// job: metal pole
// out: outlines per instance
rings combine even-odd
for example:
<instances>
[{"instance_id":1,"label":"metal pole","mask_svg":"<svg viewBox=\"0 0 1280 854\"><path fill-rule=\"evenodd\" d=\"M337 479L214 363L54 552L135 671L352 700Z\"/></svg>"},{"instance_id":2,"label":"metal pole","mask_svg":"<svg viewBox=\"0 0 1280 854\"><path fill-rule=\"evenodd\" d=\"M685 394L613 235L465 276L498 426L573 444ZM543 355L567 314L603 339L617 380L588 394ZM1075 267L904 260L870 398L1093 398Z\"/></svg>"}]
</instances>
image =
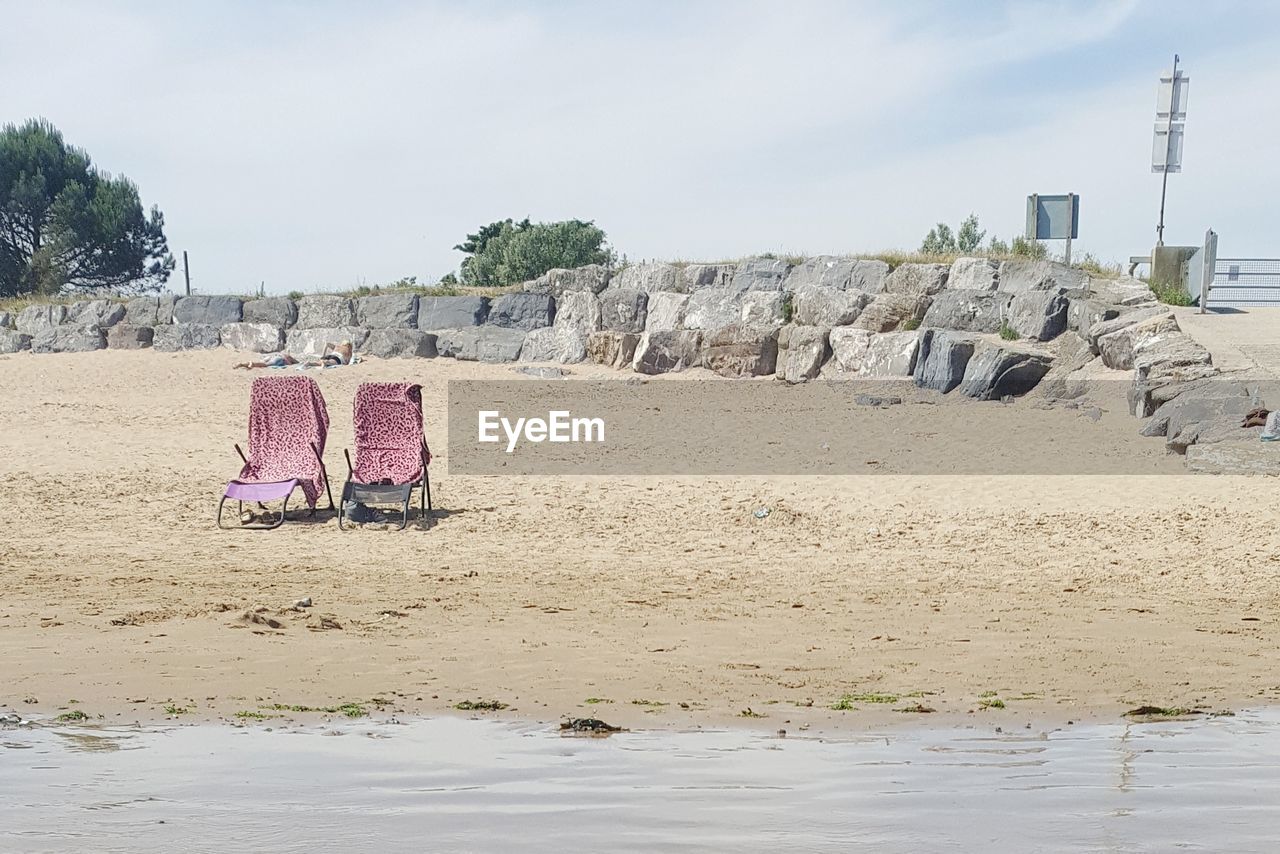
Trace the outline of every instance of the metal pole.
<instances>
[{"instance_id":1,"label":"metal pole","mask_svg":"<svg viewBox=\"0 0 1280 854\"><path fill-rule=\"evenodd\" d=\"M1066 236L1064 260L1066 265L1070 267L1071 261L1072 228L1074 220L1075 194L1070 192L1067 196Z\"/></svg>"},{"instance_id":2,"label":"metal pole","mask_svg":"<svg viewBox=\"0 0 1280 854\"><path fill-rule=\"evenodd\" d=\"M183 250L183 262L186 293L187 297L191 295L191 289L188 260L187 251Z\"/></svg>"},{"instance_id":3,"label":"metal pole","mask_svg":"<svg viewBox=\"0 0 1280 854\"><path fill-rule=\"evenodd\" d=\"M1207 303L1216 272L1217 235L1213 230L1208 229L1205 236L1204 253L1199 303L1199 314L1207 314Z\"/></svg>"},{"instance_id":4,"label":"metal pole","mask_svg":"<svg viewBox=\"0 0 1280 854\"><path fill-rule=\"evenodd\" d=\"M1158 236L1157 246L1163 247L1164 216L1167 187L1167 180L1173 148L1172 125L1176 107L1178 68L1179 57L1175 53L1173 64L1169 110L1166 137L1166 155L1162 178L1162 191L1158 226L1157 230Z\"/></svg>"}]
</instances>

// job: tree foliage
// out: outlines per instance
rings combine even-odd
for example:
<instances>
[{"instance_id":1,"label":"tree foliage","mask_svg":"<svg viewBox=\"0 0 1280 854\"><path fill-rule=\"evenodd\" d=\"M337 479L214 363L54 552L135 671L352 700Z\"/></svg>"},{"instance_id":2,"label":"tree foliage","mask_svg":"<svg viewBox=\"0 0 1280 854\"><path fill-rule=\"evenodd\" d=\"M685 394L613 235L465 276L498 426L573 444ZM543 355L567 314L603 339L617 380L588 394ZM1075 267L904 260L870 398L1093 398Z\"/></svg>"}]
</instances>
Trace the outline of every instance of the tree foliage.
<instances>
[{"instance_id":1,"label":"tree foliage","mask_svg":"<svg viewBox=\"0 0 1280 854\"><path fill-rule=\"evenodd\" d=\"M986 234L986 230L981 230L978 217L972 212L954 232L947 224L940 222L928 232L921 245L920 252L935 255L942 255L973 252L979 249Z\"/></svg>"},{"instance_id":2,"label":"tree foliage","mask_svg":"<svg viewBox=\"0 0 1280 854\"><path fill-rule=\"evenodd\" d=\"M461 279L464 284L478 286L501 286L534 279L551 269L576 267L592 264L612 264L616 256L606 243L606 233L590 221L572 220L548 223L533 223L527 218L519 222L509 219L485 225L454 248L468 254L461 266Z\"/></svg>"},{"instance_id":3,"label":"tree foliage","mask_svg":"<svg viewBox=\"0 0 1280 854\"><path fill-rule=\"evenodd\" d=\"M66 144L60 132L45 120L31 120L20 126L7 125L0 129L0 297L31 293L52 294L71 289L136 292L156 289L166 281L174 266L163 231L163 215L154 205L149 214L144 211L136 186L125 177L113 177L95 168L84 151Z\"/></svg>"}]
</instances>

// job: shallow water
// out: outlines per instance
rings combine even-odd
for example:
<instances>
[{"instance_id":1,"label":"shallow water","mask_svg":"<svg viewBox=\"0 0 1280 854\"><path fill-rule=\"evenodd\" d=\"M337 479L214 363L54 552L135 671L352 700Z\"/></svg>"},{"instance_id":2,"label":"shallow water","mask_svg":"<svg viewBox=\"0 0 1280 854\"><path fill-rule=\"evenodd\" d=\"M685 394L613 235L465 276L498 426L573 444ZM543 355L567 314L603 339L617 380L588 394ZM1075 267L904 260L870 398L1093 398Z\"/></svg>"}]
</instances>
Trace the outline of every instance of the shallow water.
<instances>
[{"instance_id":1,"label":"shallow water","mask_svg":"<svg viewBox=\"0 0 1280 854\"><path fill-rule=\"evenodd\" d=\"M0 851L237 851L649 850L1102 851L1280 851L1280 714L1267 712L1189 722L1096 726L995 733L993 729L911 729L823 740L734 731L621 733L604 739L562 737L545 727L452 719L268 731L265 727L190 726L165 729L13 728L0 731Z\"/></svg>"}]
</instances>

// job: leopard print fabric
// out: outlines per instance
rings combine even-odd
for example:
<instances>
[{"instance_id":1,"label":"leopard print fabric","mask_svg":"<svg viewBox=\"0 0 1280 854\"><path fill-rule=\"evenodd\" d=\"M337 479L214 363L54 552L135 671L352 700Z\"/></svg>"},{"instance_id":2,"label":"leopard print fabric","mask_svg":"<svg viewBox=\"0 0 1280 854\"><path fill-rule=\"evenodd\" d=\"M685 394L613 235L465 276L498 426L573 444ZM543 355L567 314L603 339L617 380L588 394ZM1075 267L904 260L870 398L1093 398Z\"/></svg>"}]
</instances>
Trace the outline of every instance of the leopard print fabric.
<instances>
[{"instance_id":1,"label":"leopard print fabric","mask_svg":"<svg viewBox=\"0 0 1280 854\"><path fill-rule=\"evenodd\" d=\"M394 484L417 482L424 475L421 449L423 438L423 423L421 389L420 384L402 383L362 383L356 393L353 409L356 445L355 481L368 484L386 482Z\"/></svg>"},{"instance_id":2,"label":"leopard print fabric","mask_svg":"<svg viewBox=\"0 0 1280 854\"><path fill-rule=\"evenodd\" d=\"M249 425L249 461L243 468L238 479L247 482L268 482L298 478L309 507L314 509L325 486L322 466L311 445L323 456L329 423L327 408L319 387L312 378L304 376L257 377L252 384Z\"/></svg>"}]
</instances>

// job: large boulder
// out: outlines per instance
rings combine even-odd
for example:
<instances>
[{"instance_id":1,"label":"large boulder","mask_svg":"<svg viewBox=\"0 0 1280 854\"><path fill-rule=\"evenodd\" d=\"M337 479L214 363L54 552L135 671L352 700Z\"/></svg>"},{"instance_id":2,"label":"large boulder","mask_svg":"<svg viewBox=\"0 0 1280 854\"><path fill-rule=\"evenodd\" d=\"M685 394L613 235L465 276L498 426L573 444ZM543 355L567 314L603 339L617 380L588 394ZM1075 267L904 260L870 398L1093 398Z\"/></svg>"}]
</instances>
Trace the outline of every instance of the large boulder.
<instances>
[{"instance_id":1,"label":"large boulder","mask_svg":"<svg viewBox=\"0 0 1280 854\"><path fill-rule=\"evenodd\" d=\"M1047 352L1006 344L989 344L980 348L968 361L959 389L961 395L982 400L998 400L1008 396L1021 396L1031 391L1049 371L1054 358Z\"/></svg>"},{"instance_id":2,"label":"large boulder","mask_svg":"<svg viewBox=\"0 0 1280 854\"><path fill-rule=\"evenodd\" d=\"M1236 437L1243 417L1258 405L1250 390L1242 383L1217 381L1200 384L1195 390L1182 394L1159 407L1141 431L1145 436L1166 436L1166 447L1177 453L1185 453L1188 447L1201 441L1202 435L1212 431L1212 438L1219 441Z\"/></svg>"},{"instance_id":3,"label":"large boulder","mask_svg":"<svg viewBox=\"0 0 1280 854\"><path fill-rule=\"evenodd\" d=\"M786 290L799 291L811 288L828 288L838 290L855 290L870 294L882 293L889 270L887 262L836 256L816 256L806 260L792 269L786 281Z\"/></svg>"},{"instance_id":4,"label":"large boulder","mask_svg":"<svg viewBox=\"0 0 1280 854\"><path fill-rule=\"evenodd\" d=\"M523 290L527 292L550 295L558 301L563 294L583 292L597 294L606 288L611 278L611 271L603 265L595 264L569 269L556 268L548 271L533 281L524 283Z\"/></svg>"},{"instance_id":5,"label":"large boulder","mask_svg":"<svg viewBox=\"0 0 1280 854\"><path fill-rule=\"evenodd\" d=\"M985 291L994 291L998 287L1000 262L987 258L973 257L963 257L955 260L950 267L946 282L946 288L954 290Z\"/></svg>"},{"instance_id":6,"label":"large boulder","mask_svg":"<svg viewBox=\"0 0 1280 854\"><path fill-rule=\"evenodd\" d=\"M904 325L919 325L931 304L933 296L891 293L882 293L875 296L863 310L853 324L857 328L879 333L897 330Z\"/></svg>"},{"instance_id":7,"label":"large boulder","mask_svg":"<svg viewBox=\"0 0 1280 854\"><path fill-rule=\"evenodd\" d=\"M731 288L737 265L728 262L720 264L689 264L679 268L674 290L683 293L690 293L705 288Z\"/></svg>"},{"instance_id":8,"label":"large boulder","mask_svg":"<svg viewBox=\"0 0 1280 854\"><path fill-rule=\"evenodd\" d=\"M632 367L636 349L642 336L632 333L610 332L592 332L588 337L586 346L588 357L594 363L620 369Z\"/></svg>"},{"instance_id":9,"label":"large boulder","mask_svg":"<svg viewBox=\"0 0 1280 854\"><path fill-rule=\"evenodd\" d=\"M221 327L219 335L222 346L231 350L259 353L272 353L280 351L284 341L284 334L281 328L269 323L256 323L242 322L225 324Z\"/></svg>"},{"instance_id":10,"label":"large boulder","mask_svg":"<svg viewBox=\"0 0 1280 854\"><path fill-rule=\"evenodd\" d=\"M0 311L0 329L11 329L13 326L13 317L11 313L7 311Z\"/></svg>"},{"instance_id":11,"label":"large boulder","mask_svg":"<svg viewBox=\"0 0 1280 854\"><path fill-rule=\"evenodd\" d=\"M1057 262L1037 259L1021 258L1012 258L1001 262L998 287L1001 292L1018 293L1037 290L1069 290L1081 288L1085 285L1086 276L1082 271Z\"/></svg>"},{"instance_id":12,"label":"large boulder","mask_svg":"<svg viewBox=\"0 0 1280 854\"><path fill-rule=\"evenodd\" d=\"M27 334L8 329L0 329L0 354L9 354L31 349L32 336Z\"/></svg>"},{"instance_id":13,"label":"large boulder","mask_svg":"<svg viewBox=\"0 0 1280 854\"><path fill-rule=\"evenodd\" d=\"M651 292L656 291L674 291L678 289L679 268L672 264L657 262L648 262L628 265L615 274L611 282L611 287L623 290Z\"/></svg>"},{"instance_id":14,"label":"large boulder","mask_svg":"<svg viewBox=\"0 0 1280 854\"><path fill-rule=\"evenodd\" d=\"M72 325L68 324L46 329L31 337L31 350L35 353L54 353L87 352L106 348L106 334L99 326L88 324Z\"/></svg>"},{"instance_id":15,"label":"large boulder","mask_svg":"<svg viewBox=\"0 0 1280 854\"><path fill-rule=\"evenodd\" d=\"M893 269L888 275L885 281L885 292L918 296L932 296L942 291L946 285L950 267L946 264L904 263Z\"/></svg>"},{"instance_id":16,"label":"large boulder","mask_svg":"<svg viewBox=\"0 0 1280 854\"><path fill-rule=\"evenodd\" d=\"M144 349L152 347L154 335L154 327L144 326L139 326L129 323L119 323L107 329L107 349L120 349L129 350Z\"/></svg>"},{"instance_id":17,"label":"large boulder","mask_svg":"<svg viewBox=\"0 0 1280 854\"><path fill-rule=\"evenodd\" d=\"M700 348L702 340L702 332L695 330L676 330L672 331L645 333L637 344L633 361L633 367L636 372L652 375L680 371L700 364Z\"/></svg>"},{"instance_id":18,"label":"large boulder","mask_svg":"<svg viewBox=\"0 0 1280 854\"><path fill-rule=\"evenodd\" d=\"M354 307L351 299L342 296L318 294L305 296L297 301L297 319L294 325L300 329L328 329L356 326L356 321Z\"/></svg>"},{"instance_id":19,"label":"large boulder","mask_svg":"<svg viewBox=\"0 0 1280 854\"><path fill-rule=\"evenodd\" d=\"M1067 311L1067 328L1076 332L1083 338L1088 338L1090 331L1095 325L1118 318L1122 312L1115 304L1092 298L1085 294L1074 292L1069 297L1069 305Z\"/></svg>"},{"instance_id":20,"label":"large boulder","mask_svg":"<svg viewBox=\"0 0 1280 854\"><path fill-rule=\"evenodd\" d=\"M1087 341L1095 354L1099 354L1099 339L1107 335L1158 317L1173 321L1175 326L1174 315L1167 306L1156 306L1122 311L1114 318L1105 319L1091 323L1087 331L1081 329L1080 333Z\"/></svg>"},{"instance_id":21,"label":"large boulder","mask_svg":"<svg viewBox=\"0 0 1280 854\"><path fill-rule=\"evenodd\" d=\"M963 381L968 364L974 353L977 343L975 338L964 333L927 329L921 333L913 380L916 386L946 393L957 387Z\"/></svg>"},{"instance_id":22,"label":"large boulder","mask_svg":"<svg viewBox=\"0 0 1280 854\"><path fill-rule=\"evenodd\" d=\"M372 329L360 350L364 354L384 359L397 358L431 358L437 356L436 335L415 329L394 328Z\"/></svg>"},{"instance_id":23,"label":"large boulder","mask_svg":"<svg viewBox=\"0 0 1280 854\"><path fill-rule=\"evenodd\" d=\"M779 326L786 322L785 314L788 295L780 291L749 291L741 294L739 301L739 323L750 326Z\"/></svg>"},{"instance_id":24,"label":"large boulder","mask_svg":"<svg viewBox=\"0 0 1280 854\"><path fill-rule=\"evenodd\" d=\"M177 297L171 294L165 294L156 296L141 296L130 299L125 305L125 314L122 322L137 326L150 327L173 323L173 313Z\"/></svg>"},{"instance_id":25,"label":"large boulder","mask_svg":"<svg viewBox=\"0 0 1280 854\"><path fill-rule=\"evenodd\" d=\"M602 328L601 298L588 289L581 291L564 291L557 299L554 326L558 328L571 328L576 330L584 337Z\"/></svg>"},{"instance_id":26,"label":"large boulder","mask_svg":"<svg viewBox=\"0 0 1280 854\"><path fill-rule=\"evenodd\" d=\"M173 309L173 323L219 325L241 322L243 301L239 297L225 296L194 295L178 298Z\"/></svg>"},{"instance_id":27,"label":"large boulder","mask_svg":"<svg viewBox=\"0 0 1280 854\"><path fill-rule=\"evenodd\" d=\"M777 366L779 329L775 327L757 327L737 324L707 333L704 337L702 364L707 368L722 376L733 377L764 376L774 374Z\"/></svg>"},{"instance_id":28,"label":"large boulder","mask_svg":"<svg viewBox=\"0 0 1280 854\"><path fill-rule=\"evenodd\" d=\"M350 326L327 328L304 328L296 327L287 331L285 349L295 357L321 356L329 345L338 346L345 342L350 342L355 350L362 350L364 344L369 335L369 330L360 327Z\"/></svg>"},{"instance_id":29,"label":"large boulder","mask_svg":"<svg viewBox=\"0 0 1280 854\"><path fill-rule=\"evenodd\" d=\"M382 329L393 328L410 329L415 328L418 311L418 298L417 294L397 293L363 297L355 300L356 325L371 329Z\"/></svg>"},{"instance_id":30,"label":"large boulder","mask_svg":"<svg viewBox=\"0 0 1280 854\"><path fill-rule=\"evenodd\" d=\"M871 331L849 327L838 327L830 329L829 342L832 353L832 364L837 371L847 373L857 373L863 368L872 339L877 336Z\"/></svg>"},{"instance_id":31,"label":"large boulder","mask_svg":"<svg viewBox=\"0 0 1280 854\"><path fill-rule=\"evenodd\" d=\"M642 333L645 329L648 294L642 290L610 288L600 295L601 330L608 331Z\"/></svg>"},{"instance_id":32,"label":"large boulder","mask_svg":"<svg viewBox=\"0 0 1280 854\"><path fill-rule=\"evenodd\" d=\"M220 327L210 324L173 323L154 327L153 334L153 349L164 352L206 349L213 349L220 346Z\"/></svg>"},{"instance_id":33,"label":"large boulder","mask_svg":"<svg viewBox=\"0 0 1280 854\"><path fill-rule=\"evenodd\" d=\"M798 383L817 377L830 352L829 345L829 329L825 327L788 325L781 330L778 341L779 349L776 374L779 378L789 383Z\"/></svg>"},{"instance_id":34,"label":"large boulder","mask_svg":"<svg viewBox=\"0 0 1280 854\"><path fill-rule=\"evenodd\" d=\"M872 335L858 373L862 377L878 379L912 377L915 370L918 352L920 333L912 331Z\"/></svg>"},{"instance_id":35,"label":"large boulder","mask_svg":"<svg viewBox=\"0 0 1280 854\"><path fill-rule=\"evenodd\" d=\"M717 329L742 322L742 294L735 289L715 288L705 288L694 292L688 298L684 306L682 324L684 329L707 330Z\"/></svg>"},{"instance_id":36,"label":"large boulder","mask_svg":"<svg viewBox=\"0 0 1280 854\"><path fill-rule=\"evenodd\" d=\"M846 326L855 322L865 307L872 299L869 295L857 290L839 290L831 288L812 286L795 292L792 297L793 319L796 324L804 325L834 327Z\"/></svg>"},{"instance_id":37,"label":"large boulder","mask_svg":"<svg viewBox=\"0 0 1280 854\"><path fill-rule=\"evenodd\" d=\"M492 301L486 323L493 326L524 330L529 330L552 325L555 314L555 300L549 295L522 292L505 294Z\"/></svg>"},{"instance_id":38,"label":"large boulder","mask_svg":"<svg viewBox=\"0 0 1280 854\"><path fill-rule=\"evenodd\" d=\"M450 356L463 361L498 362L513 362L518 360L526 334L525 330L518 328L487 325L480 327L441 330L437 332L437 350L441 356Z\"/></svg>"},{"instance_id":39,"label":"large boulder","mask_svg":"<svg viewBox=\"0 0 1280 854\"><path fill-rule=\"evenodd\" d=\"M1107 303L1125 307L1144 306L1153 306L1157 304L1155 296L1147 283L1133 277L1122 276L1115 278L1087 277L1085 287L1091 297Z\"/></svg>"},{"instance_id":40,"label":"large boulder","mask_svg":"<svg viewBox=\"0 0 1280 854\"><path fill-rule=\"evenodd\" d=\"M1134 372L1132 382L1127 394L1127 399L1131 413L1140 418L1149 416L1164 403L1204 382L1219 382L1220 371L1210 362L1195 362L1188 364L1180 364L1176 362L1164 362L1138 368Z\"/></svg>"},{"instance_id":41,"label":"large boulder","mask_svg":"<svg viewBox=\"0 0 1280 854\"><path fill-rule=\"evenodd\" d=\"M1230 475L1261 475L1280 476L1280 453L1277 453L1273 443L1264 443L1254 438L1244 441L1227 441L1205 445L1197 444L1186 449L1186 460L1189 471L1199 473Z\"/></svg>"},{"instance_id":42,"label":"large boulder","mask_svg":"<svg viewBox=\"0 0 1280 854\"><path fill-rule=\"evenodd\" d=\"M646 310L645 332L671 331L682 328L684 319L685 309L690 297L684 293L652 292L648 295Z\"/></svg>"},{"instance_id":43,"label":"large boulder","mask_svg":"<svg viewBox=\"0 0 1280 854\"><path fill-rule=\"evenodd\" d=\"M296 304L290 299L286 297L271 297L246 301L242 308L242 320L247 323L267 323L282 329L286 329L293 326L298 320L298 309Z\"/></svg>"},{"instance_id":44,"label":"large boulder","mask_svg":"<svg viewBox=\"0 0 1280 854\"><path fill-rule=\"evenodd\" d=\"M1068 302L1067 298L1057 293L1041 291L1015 293L1009 303L1007 314L1007 325L1023 337L1040 341L1049 341L1066 331Z\"/></svg>"},{"instance_id":45,"label":"large boulder","mask_svg":"<svg viewBox=\"0 0 1280 854\"><path fill-rule=\"evenodd\" d=\"M740 291L781 291L792 265L783 259L759 257L747 259L736 266L731 286L734 289Z\"/></svg>"},{"instance_id":46,"label":"large boulder","mask_svg":"<svg viewBox=\"0 0 1280 854\"><path fill-rule=\"evenodd\" d=\"M994 333L1000 330L1011 297L993 292L970 288L954 290L949 289L934 297L922 320L922 326L942 329L982 333Z\"/></svg>"},{"instance_id":47,"label":"large boulder","mask_svg":"<svg viewBox=\"0 0 1280 854\"><path fill-rule=\"evenodd\" d=\"M417 328L424 331L448 329L458 329L483 325L488 317L490 306L489 298L480 296L462 296L432 297L422 296L419 302L417 324Z\"/></svg>"},{"instance_id":48,"label":"large boulder","mask_svg":"<svg viewBox=\"0 0 1280 854\"><path fill-rule=\"evenodd\" d=\"M1107 368L1125 370L1133 370L1135 352L1148 340L1180 332L1176 319L1171 312L1164 311L1154 314L1136 322L1125 325L1114 331L1102 331L1094 340L1099 354ZM1117 324L1126 318L1123 316L1109 323ZM1098 327L1107 327L1105 322ZM1090 333L1098 331L1097 326Z\"/></svg>"},{"instance_id":49,"label":"large boulder","mask_svg":"<svg viewBox=\"0 0 1280 854\"><path fill-rule=\"evenodd\" d=\"M525 362L545 362L576 363L584 361L587 355L585 334L580 330L571 326L552 326L530 330L525 336L519 358Z\"/></svg>"},{"instance_id":50,"label":"large boulder","mask_svg":"<svg viewBox=\"0 0 1280 854\"><path fill-rule=\"evenodd\" d=\"M92 325L105 328L112 326L119 322L124 318L126 311L124 304L103 299L76 302L68 308L67 323L79 325Z\"/></svg>"},{"instance_id":51,"label":"large boulder","mask_svg":"<svg viewBox=\"0 0 1280 854\"><path fill-rule=\"evenodd\" d=\"M19 332L33 337L39 333L57 326L65 322L67 317L67 307L59 304L37 304L28 306L20 311L15 320L15 328Z\"/></svg>"}]
</instances>

